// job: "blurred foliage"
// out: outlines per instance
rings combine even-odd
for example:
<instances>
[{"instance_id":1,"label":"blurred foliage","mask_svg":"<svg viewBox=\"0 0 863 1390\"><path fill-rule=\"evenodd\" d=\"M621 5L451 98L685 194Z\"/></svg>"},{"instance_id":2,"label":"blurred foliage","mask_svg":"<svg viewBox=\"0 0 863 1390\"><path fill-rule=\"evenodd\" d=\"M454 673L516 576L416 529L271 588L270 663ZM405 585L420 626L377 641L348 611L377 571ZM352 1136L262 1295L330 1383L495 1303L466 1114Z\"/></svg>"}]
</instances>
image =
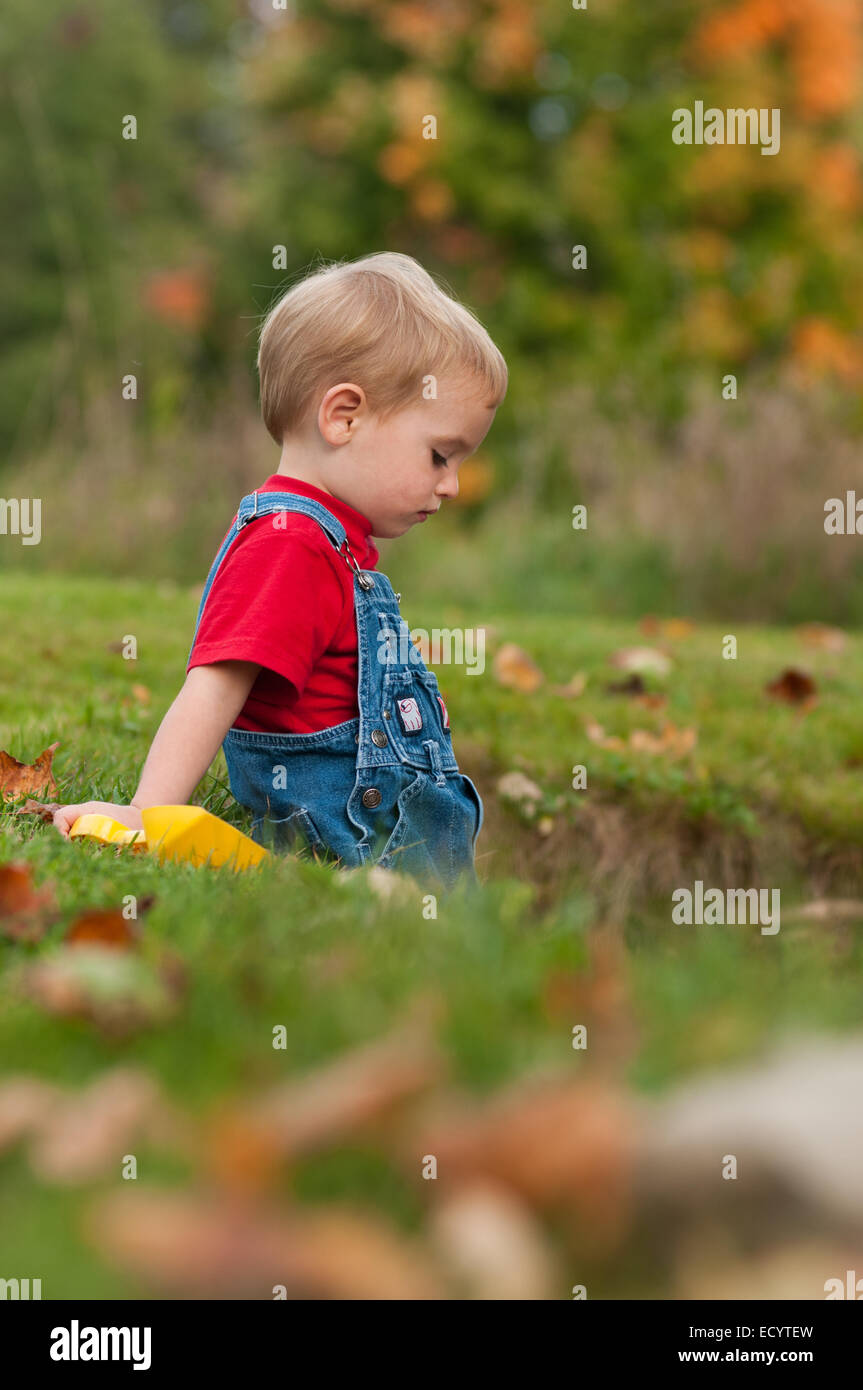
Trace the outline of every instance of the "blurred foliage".
<instances>
[{"instance_id":1,"label":"blurred foliage","mask_svg":"<svg viewBox=\"0 0 863 1390\"><path fill-rule=\"evenodd\" d=\"M861 12L854 0L754 0L607 4L579 12L547 0L440 0L436 3L300 0L278 10L265 0L153 0L121 7L104 0L7 0L2 29L2 193L0 437L6 455L30 451L53 431L86 444L88 401L120 396L122 376L138 374L135 427L150 434L183 417L203 420L218 406L230 370L243 373L253 402L256 324L277 290L320 258L351 258L384 248L408 250L447 282L483 319L511 363L511 397L496 434L496 449L541 423L555 392L585 377L610 398L621 375L632 383L633 402L669 421L681 414L691 377L700 372L718 384L723 372L792 362L804 381L823 373L856 395L863 378L863 345L857 327L863 283L860 212ZM707 105L781 108L781 152L765 158L756 146L680 147L671 141L671 112L700 98ZM572 247L587 246L587 269L572 269ZM137 118L137 140L121 137L126 115ZM423 120L437 120L437 139L423 139Z\"/></svg>"}]
</instances>

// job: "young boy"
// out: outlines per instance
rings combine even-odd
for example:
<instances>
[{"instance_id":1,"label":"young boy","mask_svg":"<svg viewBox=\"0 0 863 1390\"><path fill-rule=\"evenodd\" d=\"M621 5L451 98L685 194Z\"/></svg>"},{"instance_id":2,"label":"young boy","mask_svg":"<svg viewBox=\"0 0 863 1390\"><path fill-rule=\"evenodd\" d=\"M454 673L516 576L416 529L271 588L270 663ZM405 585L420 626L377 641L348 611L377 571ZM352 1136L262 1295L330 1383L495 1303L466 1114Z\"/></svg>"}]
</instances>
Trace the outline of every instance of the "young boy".
<instances>
[{"instance_id":1,"label":"young boy","mask_svg":"<svg viewBox=\"0 0 863 1390\"><path fill-rule=\"evenodd\" d=\"M258 357L262 413L268 431L281 448L280 468L241 503L206 581L184 684L157 731L130 807L94 802L61 807L53 822L64 837L78 816L97 810L139 830L142 806L187 803L222 744L234 798L253 813L252 837L280 851L299 846L347 868L373 862L451 886L463 872L475 881L474 854L484 809L475 784L457 769L446 708L435 677L420 660L387 577L375 569L379 553L369 537L400 537L458 494L457 468L484 440L508 385L506 363L484 328L408 255L383 253L321 268L292 287L269 312L262 327Z\"/></svg>"}]
</instances>

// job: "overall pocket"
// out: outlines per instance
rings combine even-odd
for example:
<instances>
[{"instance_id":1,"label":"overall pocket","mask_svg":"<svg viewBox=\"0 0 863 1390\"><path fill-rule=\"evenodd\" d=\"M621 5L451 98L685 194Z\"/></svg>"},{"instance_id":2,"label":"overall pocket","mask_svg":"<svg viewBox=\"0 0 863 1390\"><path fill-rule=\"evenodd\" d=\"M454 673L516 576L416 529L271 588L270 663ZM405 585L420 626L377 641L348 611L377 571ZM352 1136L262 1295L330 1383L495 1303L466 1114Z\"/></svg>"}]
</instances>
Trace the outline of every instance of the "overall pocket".
<instances>
[{"instance_id":1,"label":"overall pocket","mask_svg":"<svg viewBox=\"0 0 863 1390\"><path fill-rule=\"evenodd\" d=\"M401 760L415 768L428 770L430 762L424 740L433 739L438 743L442 769L448 772L457 770L448 721L435 674L424 668L415 670L400 668L383 673L383 708L390 740Z\"/></svg>"},{"instance_id":2,"label":"overall pocket","mask_svg":"<svg viewBox=\"0 0 863 1390\"><path fill-rule=\"evenodd\" d=\"M421 770L398 796L395 826L377 861L382 867L411 874L423 880L434 880L438 886L451 887L462 872L473 870L473 850L481 821L481 803L472 783L460 774L440 786L434 778ZM473 789L473 795L462 787L462 779Z\"/></svg>"},{"instance_id":3,"label":"overall pocket","mask_svg":"<svg viewBox=\"0 0 863 1390\"><path fill-rule=\"evenodd\" d=\"M337 858L324 841L307 809L299 808L286 817L275 818L268 814L256 817L252 823L251 836L255 841L276 854L293 853L299 858L328 862Z\"/></svg>"}]
</instances>

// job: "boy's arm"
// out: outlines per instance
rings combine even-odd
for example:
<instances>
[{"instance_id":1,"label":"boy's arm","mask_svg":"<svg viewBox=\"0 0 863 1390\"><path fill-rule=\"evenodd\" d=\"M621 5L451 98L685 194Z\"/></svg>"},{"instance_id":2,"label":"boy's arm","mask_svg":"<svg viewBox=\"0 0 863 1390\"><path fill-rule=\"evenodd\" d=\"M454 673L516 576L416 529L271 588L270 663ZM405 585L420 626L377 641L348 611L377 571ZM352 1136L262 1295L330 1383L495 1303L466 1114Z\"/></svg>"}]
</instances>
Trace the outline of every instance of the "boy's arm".
<instances>
[{"instance_id":1,"label":"boy's arm","mask_svg":"<svg viewBox=\"0 0 863 1390\"><path fill-rule=\"evenodd\" d=\"M187 804L194 790L212 763L227 731L246 702L249 691L261 668L259 664L243 661L221 661L195 667L188 673L184 685L165 715L145 761L139 784L130 804L137 807Z\"/></svg>"},{"instance_id":2,"label":"boy's arm","mask_svg":"<svg viewBox=\"0 0 863 1390\"><path fill-rule=\"evenodd\" d=\"M183 686L165 715L149 750L135 795L128 807L96 801L60 807L54 815L53 824L66 839L77 817L91 813L105 814L134 829L142 829L141 809L148 806L187 804L194 790L212 763L227 731L242 708L261 667L257 664L245 661L221 661L192 668Z\"/></svg>"}]
</instances>

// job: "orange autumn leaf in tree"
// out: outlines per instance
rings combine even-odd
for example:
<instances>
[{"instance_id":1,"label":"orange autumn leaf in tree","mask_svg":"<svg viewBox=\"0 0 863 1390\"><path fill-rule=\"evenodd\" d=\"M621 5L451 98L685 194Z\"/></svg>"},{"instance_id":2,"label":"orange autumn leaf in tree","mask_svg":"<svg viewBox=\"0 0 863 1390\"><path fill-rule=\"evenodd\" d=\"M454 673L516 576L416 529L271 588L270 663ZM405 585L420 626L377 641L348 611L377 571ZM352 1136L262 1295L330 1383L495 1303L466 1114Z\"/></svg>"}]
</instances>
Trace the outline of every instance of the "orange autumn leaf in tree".
<instances>
[{"instance_id":1,"label":"orange autumn leaf in tree","mask_svg":"<svg viewBox=\"0 0 863 1390\"><path fill-rule=\"evenodd\" d=\"M477 503L485 499L491 489L494 477L493 470L485 458L478 456L465 460L459 471L459 492L456 500L458 505L468 505Z\"/></svg>"},{"instance_id":2,"label":"orange autumn leaf in tree","mask_svg":"<svg viewBox=\"0 0 863 1390\"><path fill-rule=\"evenodd\" d=\"M188 329L196 329L202 324L209 304L209 296L207 284L201 272L191 269L159 272L151 276L144 291L144 303L154 316L174 325Z\"/></svg>"},{"instance_id":3,"label":"orange autumn leaf in tree","mask_svg":"<svg viewBox=\"0 0 863 1390\"><path fill-rule=\"evenodd\" d=\"M852 109L859 95L863 47L863 28L859 0L753 0L740 0L739 4L723 8L705 18L694 31L691 48L697 59L710 65L756 51L778 40L787 48L797 104L803 114L813 119L831 116Z\"/></svg>"},{"instance_id":4,"label":"orange autumn leaf in tree","mask_svg":"<svg viewBox=\"0 0 863 1390\"><path fill-rule=\"evenodd\" d=\"M816 374L834 373L850 384L863 383L863 344L845 335L826 319L818 317L809 317L799 322L794 329L792 344L792 354L797 365Z\"/></svg>"},{"instance_id":5,"label":"orange autumn leaf in tree","mask_svg":"<svg viewBox=\"0 0 863 1390\"><path fill-rule=\"evenodd\" d=\"M53 756L60 743L55 742L39 755L33 764L21 763L5 750L0 750L0 797L7 800L14 800L22 796L46 792L56 792L56 785L52 770Z\"/></svg>"}]
</instances>

